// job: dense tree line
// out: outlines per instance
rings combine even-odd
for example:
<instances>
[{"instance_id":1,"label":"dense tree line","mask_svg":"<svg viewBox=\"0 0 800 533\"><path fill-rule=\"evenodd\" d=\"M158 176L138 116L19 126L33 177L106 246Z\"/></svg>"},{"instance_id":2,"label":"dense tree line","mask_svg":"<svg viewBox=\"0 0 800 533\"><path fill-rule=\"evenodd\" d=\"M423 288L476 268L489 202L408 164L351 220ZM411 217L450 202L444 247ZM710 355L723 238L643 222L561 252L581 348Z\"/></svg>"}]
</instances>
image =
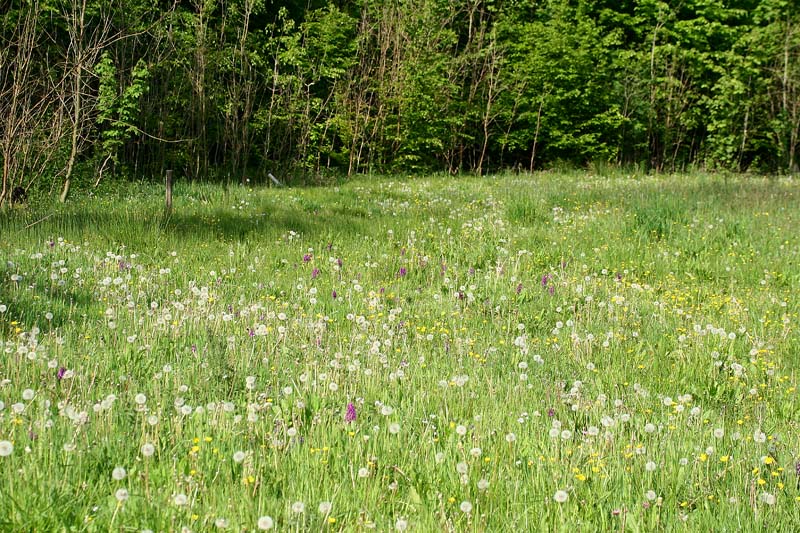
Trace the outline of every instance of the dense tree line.
<instances>
[{"instance_id":1,"label":"dense tree line","mask_svg":"<svg viewBox=\"0 0 800 533\"><path fill-rule=\"evenodd\" d=\"M309 176L333 172L444 170L452 172L511 168L532 169L554 164L635 164L654 170L682 169L690 165L733 170L798 171L800 156L800 8L796 0L398 0L286 1L238 0L0 0L0 160L2 164L2 201L14 187L37 185L65 197L75 179L96 182L112 177L160 175L167 167L193 179L260 180L269 172Z\"/></svg>"}]
</instances>

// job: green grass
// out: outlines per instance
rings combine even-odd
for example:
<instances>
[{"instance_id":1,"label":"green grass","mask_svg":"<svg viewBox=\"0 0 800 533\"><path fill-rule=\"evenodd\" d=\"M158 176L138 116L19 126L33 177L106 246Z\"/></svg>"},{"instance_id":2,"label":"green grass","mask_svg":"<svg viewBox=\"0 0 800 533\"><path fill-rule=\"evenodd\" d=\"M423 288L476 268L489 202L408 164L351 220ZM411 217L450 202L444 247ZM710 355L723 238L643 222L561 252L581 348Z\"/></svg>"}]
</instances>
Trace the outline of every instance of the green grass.
<instances>
[{"instance_id":1,"label":"green grass","mask_svg":"<svg viewBox=\"0 0 800 533\"><path fill-rule=\"evenodd\" d=\"M0 460L0 529L7 531L207 531L226 524L231 531L256 530L260 516L270 516L278 531L388 531L405 524L412 531L709 531L791 531L800 523L800 431L797 393L800 185L791 179L611 176L574 173L484 178L360 178L332 188L253 189L177 184L173 214L165 219L158 187L135 185L62 206L37 205L0 212L0 451L14 449ZM345 422L348 402L355 405L357 420ZM127 470L122 480L111 476L116 466ZM304 502L304 513L292 512L294 502Z\"/></svg>"}]
</instances>

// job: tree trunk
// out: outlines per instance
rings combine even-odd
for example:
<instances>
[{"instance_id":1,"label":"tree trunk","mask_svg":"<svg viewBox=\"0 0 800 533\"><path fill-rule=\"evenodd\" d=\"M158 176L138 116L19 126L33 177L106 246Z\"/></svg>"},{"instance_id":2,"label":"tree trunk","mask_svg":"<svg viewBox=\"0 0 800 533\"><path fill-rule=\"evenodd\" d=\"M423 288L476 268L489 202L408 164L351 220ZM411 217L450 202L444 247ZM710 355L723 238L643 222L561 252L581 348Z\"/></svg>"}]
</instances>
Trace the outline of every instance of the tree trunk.
<instances>
[{"instance_id":1,"label":"tree trunk","mask_svg":"<svg viewBox=\"0 0 800 533\"><path fill-rule=\"evenodd\" d=\"M78 63L75 67L73 92L72 128L70 153L65 173L65 177L63 187L59 199L61 203L65 202L70 191L71 185L71 180L78 149L79 133L81 114L81 86L82 76L81 59L79 56Z\"/></svg>"}]
</instances>

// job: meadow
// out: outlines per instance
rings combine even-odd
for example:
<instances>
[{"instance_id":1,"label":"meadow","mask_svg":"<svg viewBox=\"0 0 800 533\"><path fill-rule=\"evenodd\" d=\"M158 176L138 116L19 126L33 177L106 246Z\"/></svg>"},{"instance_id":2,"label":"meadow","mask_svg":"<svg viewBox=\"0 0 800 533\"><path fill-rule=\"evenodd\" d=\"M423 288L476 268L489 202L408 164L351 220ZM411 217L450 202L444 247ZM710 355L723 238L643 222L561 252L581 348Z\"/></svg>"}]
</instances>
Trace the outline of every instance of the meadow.
<instances>
[{"instance_id":1,"label":"meadow","mask_svg":"<svg viewBox=\"0 0 800 533\"><path fill-rule=\"evenodd\" d=\"M800 423L798 419L800 183L789 178L545 173L491 177L359 178L330 187L268 189L177 183L172 216L164 217L161 188L137 184L65 204L16 207L0 214L0 525L2 531L711 531L796 531L800 524Z\"/></svg>"}]
</instances>

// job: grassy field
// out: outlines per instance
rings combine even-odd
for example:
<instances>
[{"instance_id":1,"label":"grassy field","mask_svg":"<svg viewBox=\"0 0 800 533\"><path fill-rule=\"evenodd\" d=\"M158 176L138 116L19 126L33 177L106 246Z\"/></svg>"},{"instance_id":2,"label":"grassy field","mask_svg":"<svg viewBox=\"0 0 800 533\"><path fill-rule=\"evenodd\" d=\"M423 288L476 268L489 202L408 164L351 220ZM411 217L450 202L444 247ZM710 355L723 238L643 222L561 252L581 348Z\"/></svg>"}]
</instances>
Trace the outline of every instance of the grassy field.
<instances>
[{"instance_id":1,"label":"grassy field","mask_svg":"<svg viewBox=\"0 0 800 533\"><path fill-rule=\"evenodd\" d=\"M490 178L359 179L329 188L262 190L178 184L172 217L164 219L158 187L139 186L66 205L15 208L0 215L0 529L4 531L253 531L271 528L280 531L794 531L800 523L800 424L798 420L800 185L796 180L694 176L657 177L541 174Z\"/></svg>"}]
</instances>

